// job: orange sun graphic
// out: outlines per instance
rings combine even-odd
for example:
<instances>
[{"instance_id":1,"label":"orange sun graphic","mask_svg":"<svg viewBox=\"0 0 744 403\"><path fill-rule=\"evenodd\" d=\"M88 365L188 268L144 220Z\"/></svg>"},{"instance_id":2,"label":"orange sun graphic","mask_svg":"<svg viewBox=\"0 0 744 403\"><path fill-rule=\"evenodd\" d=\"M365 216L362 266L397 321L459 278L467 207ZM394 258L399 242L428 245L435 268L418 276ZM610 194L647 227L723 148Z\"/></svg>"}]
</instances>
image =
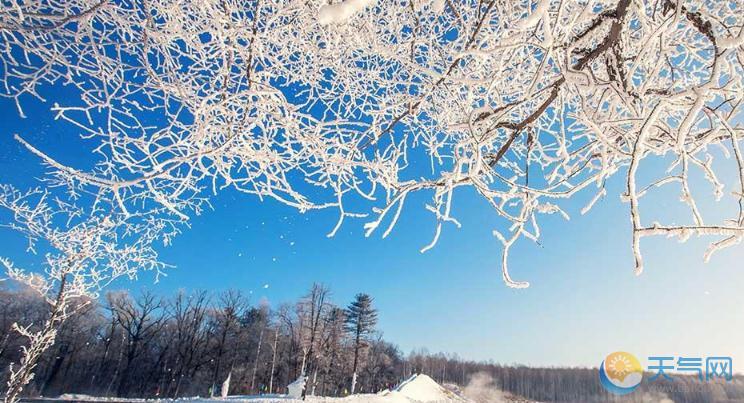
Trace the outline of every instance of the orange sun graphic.
<instances>
[{"instance_id":1,"label":"orange sun graphic","mask_svg":"<svg viewBox=\"0 0 744 403\"><path fill-rule=\"evenodd\" d=\"M626 357L622 356L615 356L608 364L608 371L612 377L623 381L626 376L633 370L632 365Z\"/></svg>"},{"instance_id":2,"label":"orange sun graphic","mask_svg":"<svg viewBox=\"0 0 744 403\"><path fill-rule=\"evenodd\" d=\"M633 357L625 353L617 352L619 353L614 353L607 357L606 364L607 375L611 378L623 382L628 375L639 370L640 366Z\"/></svg>"}]
</instances>

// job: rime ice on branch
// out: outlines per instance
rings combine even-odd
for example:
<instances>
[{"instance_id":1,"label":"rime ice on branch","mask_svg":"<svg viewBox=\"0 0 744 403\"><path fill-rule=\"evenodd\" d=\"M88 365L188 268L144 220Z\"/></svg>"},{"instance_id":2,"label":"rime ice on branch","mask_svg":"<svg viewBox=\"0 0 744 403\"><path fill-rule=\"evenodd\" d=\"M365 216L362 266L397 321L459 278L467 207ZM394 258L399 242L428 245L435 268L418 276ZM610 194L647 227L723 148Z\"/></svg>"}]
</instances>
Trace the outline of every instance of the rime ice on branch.
<instances>
[{"instance_id":1,"label":"rime ice on branch","mask_svg":"<svg viewBox=\"0 0 744 403\"><path fill-rule=\"evenodd\" d=\"M8 185L0 185L0 209L3 217L10 216L10 221L0 223L19 232L28 240L28 252L38 256L42 270L23 270L6 257L0 257L0 265L4 266L10 278L37 292L49 305L49 314L44 322L25 326L14 324L13 329L28 340L28 344L22 348L21 359L17 366L11 365L5 396L5 402L15 402L23 389L33 378L33 372L42 354L54 344L57 333L63 322L97 296L99 290L121 276L136 277L138 271L152 270L158 273L165 267L158 260L153 245L155 241L171 236L174 229L166 220L140 219L113 212L104 198L98 198L91 208L81 208L42 189L21 192Z\"/></svg>"},{"instance_id":2,"label":"rime ice on branch","mask_svg":"<svg viewBox=\"0 0 744 403\"><path fill-rule=\"evenodd\" d=\"M473 188L506 224L494 233L503 245L502 276L509 286L522 287L528 284L512 280L507 269L509 249L521 238L539 240L538 216L563 212L559 204L583 191L595 194L585 212L607 193L605 182L615 174L624 177L632 227L636 272L643 270L640 239L651 235L712 237L709 254L740 242L744 233L744 169L741 152L743 15L734 1L569 0L469 1L265 0L208 0L200 2L87 0L45 1L18 3L0 13L3 94L16 100L21 112L26 96L38 96L39 86L69 83L82 95L53 107L60 120L75 124L96 149L101 163L91 171L62 165L52 151L29 148L54 168L59 181L78 184L116 201L121 214L147 214L149 208L161 208L184 220L211 194L227 186L263 198L272 198L301 210L336 208L340 214L332 235L347 218L367 215L367 236L382 226L388 236L411 193L428 193L436 228L433 240L423 250L433 247L445 226L460 226L451 213L457 187ZM687 224L664 225L642 214L643 196L660 187L675 187L691 213ZM736 198L740 207L721 223L706 220L692 189L707 189L689 178L702 172L717 198ZM672 164L659 172L647 172L645 160L664 155ZM713 156L722 154L734 164L713 165ZM735 170L735 179L725 184L722 169ZM421 177L421 163L430 169Z\"/></svg>"}]
</instances>

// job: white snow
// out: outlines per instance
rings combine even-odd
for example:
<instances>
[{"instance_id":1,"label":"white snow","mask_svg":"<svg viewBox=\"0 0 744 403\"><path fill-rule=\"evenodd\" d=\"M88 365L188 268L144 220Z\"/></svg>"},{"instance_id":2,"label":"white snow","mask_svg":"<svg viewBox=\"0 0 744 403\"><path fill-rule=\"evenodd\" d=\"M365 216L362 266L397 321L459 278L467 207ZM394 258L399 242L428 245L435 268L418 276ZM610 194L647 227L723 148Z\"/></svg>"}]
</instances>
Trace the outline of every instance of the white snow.
<instances>
[{"instance_id":1,"label":"white snow","mask_svg":"<svg viewBox=\"0 0 744 403\"><path fill-rule=\"evenodd\" d=\"M225 381L223 383L221 387L221 397L226 399L227 395L228 397L231 378L231 372L229 372L227 377Z\"/></svg>"},{"instance_id":2,"label":"white snow","mask_svg":"<svg viewBox=\"0 0 744 403\"><path fill-rule=\"evenodd\" d=\"M340 24L344 23L370 5L374 4L375 0L346 0L339 3L323 5L319 10L318 15L319 24L326 25L335 23Z\"/></svg>"},{"instance_id":3,"label":"white snow","mask_svg":"<svg viewBox=\"0 0 744 403\"><path fill-rule=\"evenodd\" d=\"M301 376L296 380L288 385L288 393L289 397L296 399L300 399L302 394L303 389L305 388L306 380L306 376Z\"/></svg>"},{"instance_id":4,"label":"white snow","mask_svg":"<svg viewBox=\"0 0 744 403\"><path fill-rule=\"evenodd\" d=\"M427 375L413 375L394 390L381 392L376 394L357 394L338 398L314 396L307 396L304 403L435 403L466 403L472 402L441 386ZM197 397L181 398L174 401L194 403L227 401L234 402L269 403L303 403L296 389L292 397L285 395L237 396L229 396L221 399L217 398L210 399ZM130 399L99 397L77 394L67 394L57 397L58 401L111 401L136 403L145 402L173 402L173 399Z\"/></svg>"},{"instance_id":5,"label":"white snow","mask_svg":"<svg viewBox=\"0 0 744 403\"><path fill-rule=\"evenodd\" d=\"M441 13L444 9L446 4L445 0L432 0L431 5L433 12L437 14Z\"/></svg>"},{"instance_id":6,"label":"white snow","mask_svg":"<svg viewBox=\"0 0 744 403\"><path fill-rule=\"evenodd\" d=\"M540 0L537 5L534 11L526 18L520 21L519 26L520 29L525 29L533 27L544 17L549 8L550 4L550 0Z\"/></svg>"},{"instance_id":7,"label":"white snow","mask_svg":"<svg viewBox=\"0 0 744 403\"><path fill-rule=\"evenodd\" d=\"M744 45L744 26L740 30L738 35L729 37L717 38L717 44L719 48L728 49L738 47Z\"/></svg>"},{"instance_id":8,"label":"white snow","mask_svg":"<svg viewBox=\"0 0 744 403\"><path fill-rule=\"evenodd\" d=\"M438 402L461 401L465 400L437 383L427 375L419 374L421 375L414 375L399 386L395 392L407 398L412 401L423 402Z\"/></svg>"}]
</instances>

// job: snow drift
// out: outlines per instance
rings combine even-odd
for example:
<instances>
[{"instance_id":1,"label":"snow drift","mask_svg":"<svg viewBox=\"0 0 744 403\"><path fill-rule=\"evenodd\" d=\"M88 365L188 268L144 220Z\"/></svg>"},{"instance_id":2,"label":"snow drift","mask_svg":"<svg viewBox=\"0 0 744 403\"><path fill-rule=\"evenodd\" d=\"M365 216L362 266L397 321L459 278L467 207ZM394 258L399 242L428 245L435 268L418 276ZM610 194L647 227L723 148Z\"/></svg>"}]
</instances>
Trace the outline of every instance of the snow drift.
<instances>
[{"instance_id":1,"label":"snow drift","mask_svg":"<svg viewBox=\"0 0 744 403\"><path fill-rule=\"evenodd\" d=\"M375 394L357 394L340 398L313 396L308 396L304 403L310 402L319 403L433 403L437 402L446 403L466 403L471 401L440 385L427 375L417 375L410 377L393 390L388 390ZM272 403L303 403L302 400L284 395L273 395L271 396L229 396L222 399L216 398L212 399L202 398L185 398L176 400L191 403L228 401L231 402ZM138 402L173 401L168 399L158 400L105 398L82 395L65 394L56 399L62 401L99 402Z\"/></svg>"}]
</instances>

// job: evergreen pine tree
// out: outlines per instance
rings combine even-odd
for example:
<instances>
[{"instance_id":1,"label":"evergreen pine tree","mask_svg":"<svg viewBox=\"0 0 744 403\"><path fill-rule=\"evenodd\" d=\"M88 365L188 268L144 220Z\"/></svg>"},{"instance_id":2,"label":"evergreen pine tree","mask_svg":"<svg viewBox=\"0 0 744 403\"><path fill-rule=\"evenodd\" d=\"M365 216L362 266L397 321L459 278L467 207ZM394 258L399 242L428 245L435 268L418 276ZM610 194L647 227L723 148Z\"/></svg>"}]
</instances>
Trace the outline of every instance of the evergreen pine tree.
<instances>
[{"instance_id":1,"label":"evergreen pine tree","mask_svg":"<svg viewBox=\"0 0 744 403\"><path fill-rule=\"evenodd\" d=\"M355 296L355 299L346 310L346 330L353 336L354 342L354 352L353 371L351 387L351 395L355 392L356 387L358 363L359 363L359 353L365 342L366 336L372 332L377 322L377 311L372 305L373 300L368 294L360 293Z\"/></svg>"}]
</instances>

